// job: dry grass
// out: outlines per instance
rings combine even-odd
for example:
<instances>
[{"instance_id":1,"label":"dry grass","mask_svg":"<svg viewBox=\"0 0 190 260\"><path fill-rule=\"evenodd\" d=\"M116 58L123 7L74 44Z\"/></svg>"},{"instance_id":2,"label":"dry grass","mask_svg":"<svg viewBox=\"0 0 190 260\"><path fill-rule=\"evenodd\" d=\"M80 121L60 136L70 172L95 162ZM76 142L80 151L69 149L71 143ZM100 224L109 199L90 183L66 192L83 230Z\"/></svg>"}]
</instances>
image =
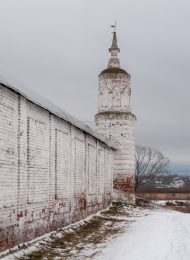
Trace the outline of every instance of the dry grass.
<instances>
[{"instance_id":1,"label":"dry grass","mask_svg":"<svg viewBox=\"0 0 190 260\"><path fill-rule=\"evenodd\" d=\"M82 259L92 259L99 251L99 246L103 243L109 238L113 237L124 231L123 228L125 224L126 227L126 222L130 222L125 219L120 218L126 216L128 217L129 215L126 210L123 209L123 204L119 203L113 203L109 209L102 211L100 215L92 217L89 221L84 221L81 225L72 227L72 230L61 230L55 234L50 236L48 240L42 241L38 247L39 249L31 253L18 258L20 260L42 260L63 259L79 259L79 254L81 254L89 245L93 245L94 251L89 258L85 258L85 255Z\"/></svg>"},{"instance_id":2,"label":"dry grass","mask_svg":"<svg viewBox=\"0 0 190 260\"><path fill-rule=\"evenodd\" d=\"M190 213L190 206L181 206L171 205L167 205L164 207L170 209L185 213Z\"/></svg>"}]
</instances>

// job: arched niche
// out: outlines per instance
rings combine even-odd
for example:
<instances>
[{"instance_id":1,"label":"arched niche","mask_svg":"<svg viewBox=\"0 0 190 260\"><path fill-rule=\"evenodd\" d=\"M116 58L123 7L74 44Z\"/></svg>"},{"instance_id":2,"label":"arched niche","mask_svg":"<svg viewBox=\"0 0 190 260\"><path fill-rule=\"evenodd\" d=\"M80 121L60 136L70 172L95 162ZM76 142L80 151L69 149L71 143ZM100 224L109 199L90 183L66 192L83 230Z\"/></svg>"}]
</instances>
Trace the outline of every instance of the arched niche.
<instances>
[{"instance_id":1,"label":"arched niche","mask_svg":"<svg viewBox=\"0 0 190 260\"><path fill-rule=\"evenodd\" d=\"M120 89L117 85L115 88L114 86L112 93L113 91L112 98L112 103L113 107L120 107L121 105L121 94Z\"/></svg>"},{"instance_id":2,"label":"arched niche","mask_svg":"<svg viewBox=\"0 0 190 260\"><path fill-rule=\"evenodd\" d=\"M104 107L108 107L109 105L109 89L107 87L103 87L102 89L101 87L100 96L100 106L104 108Z\"/></svg>"},{"instance_id":3,"label":"arched niche","mask_svg":"<svg viewBox=\"0 0 190 260\"><path fill-rule=\"evenodd\" d=\"M126 87L125 87L122 92L121 97L121 103L122 107L126 108L129 107L129 89Z\"/></svg>"}]
</instances>

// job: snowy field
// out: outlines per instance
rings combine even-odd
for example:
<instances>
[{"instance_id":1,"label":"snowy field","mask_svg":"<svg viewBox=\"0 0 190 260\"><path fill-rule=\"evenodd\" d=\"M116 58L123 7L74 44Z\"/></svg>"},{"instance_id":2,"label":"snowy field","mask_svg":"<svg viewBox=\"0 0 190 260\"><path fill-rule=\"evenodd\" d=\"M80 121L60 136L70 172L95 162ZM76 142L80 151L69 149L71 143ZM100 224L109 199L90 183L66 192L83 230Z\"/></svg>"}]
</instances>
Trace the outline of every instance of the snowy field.
<instances>
[{"instance_id":1,"label":"snowy field","mask_svg":"<svg viewBox=\"0 0 190 260\"><path fill-rule=\"evenodd\" d=\"M104 249L101 256L95 259L100 260L190 260L190 214L187 214L169 210L163 210L156 210L152 211L150 215L142 217L135 222L131 224L130 229L121 236L111 242L108 247Z\"/></svg>"},{"instance_id":2,"label":"snowy field","mask_svg":"<svg viewBox=\"0 0 190 260\"><path fill-rule=\"evenodd\" d=\"M18 259L23 260L101 260L190 260L190 214L178 212L173 210L169 210L162 208L152 208L125 206L112 206L108 209L75 224L47 235L39 241L32 244L26 245L20 250L11 255L8 255L2 259L10 260L14 260Z\"/></svg>"}]
</instances>

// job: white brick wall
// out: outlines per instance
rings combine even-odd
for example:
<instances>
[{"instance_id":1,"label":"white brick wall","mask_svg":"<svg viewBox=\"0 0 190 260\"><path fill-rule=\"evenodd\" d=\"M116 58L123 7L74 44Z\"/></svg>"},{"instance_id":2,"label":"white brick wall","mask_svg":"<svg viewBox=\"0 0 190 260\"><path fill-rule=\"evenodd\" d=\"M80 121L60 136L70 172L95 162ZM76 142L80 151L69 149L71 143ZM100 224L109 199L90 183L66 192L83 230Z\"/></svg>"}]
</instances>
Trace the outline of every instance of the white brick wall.
<instances>
[{"instance_id":1,"label":"white brick wall","mask_svg":"<svg viewBox=\"0 0 190 260\"><path fill-rule=\"evenodd\" d=\"M55 131L55 195L57 199L65 198L69 198L70 188L70 140L69 133L66 131L64 132L57 129Z\"/></svg>"},{"instance_id":2,"label":"white brick wall","mask_svg":"<svg viewBox=\"0 0 190 260\"><path fill-rule=\"evenodd\" d=\"M18 243L26 241L50 231L80 219L102 208L107 206L110 202L112 192L113 154L113 150L100 141L67 122L61 119L42 108L36 105L4 86L0 86L0 250L10 247Z\"/></svg>"},{"instance_id":3,"label":"white brick wall","mask_svg":"<svg viewBox=\"0 0 190 260\"><path fill-rule=\"evenodd\" d=\"M97 193L97 175L97 165L95 168L94 165L96 165L96 145L88 144L88 163L87 167L88 181L88 193L89 195L93 195Z\"/></svg>"},{"instance_id":4,"label":"white brick wall","mask_svg":"<svg viewBox=\"0 0 190 260\"><path fill-rule=\"evenodd\" d=\"M0 193L0 208L5 207L10 207L16 204L17 198L17 188L18 182L17 184L18 166L18 142L17 137L18 131L17 133L18 117L18 96L14 93L12 93L3 87L0 86L0 145L0 169L1 177L0 186L1 184ZM1 217L1 211L0 214Z\"/></svg>"},{"instance_id":5,"label":"white brick wall","mask_svg":"<svg viewBox=\"0 0 190 260\"><path fill-rule=\"evenodd\" d=\"M104 162L104 149L103 147L99 147L98 150L98 164L97 168L98 167L97 171L98 177L98 184L99 182L98 189L98 194L103 194L104 192L104 183L106 178L105 178L106 176L104 174L105 171L104 170L105 165Z\"/></svg>"}]
</instances>

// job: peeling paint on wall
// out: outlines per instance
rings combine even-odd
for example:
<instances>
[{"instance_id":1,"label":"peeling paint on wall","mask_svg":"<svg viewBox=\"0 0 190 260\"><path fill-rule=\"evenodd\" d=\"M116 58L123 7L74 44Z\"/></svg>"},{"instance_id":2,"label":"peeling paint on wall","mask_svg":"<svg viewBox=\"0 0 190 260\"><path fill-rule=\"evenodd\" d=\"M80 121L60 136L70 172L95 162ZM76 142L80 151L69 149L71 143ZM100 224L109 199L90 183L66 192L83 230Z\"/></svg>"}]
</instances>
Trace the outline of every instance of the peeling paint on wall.
<instances>
[{"instance_id":1,"label":"peeling paint on wall","mask_svg":"<svg viewBox=\"0 0 190 260\"><path fill-rule=\"evenodd\" d=\"M111 203L112 195L112 180L113 160L110 159L113 154L113 149L96 138L84 132L75 126L52 114L48 111L36 105L29 101L24 97L1 85L0 86L0 174L1 178L0 187L0 251L10 248L18 244L28 241L46 233L79 220L106 207Z\"/></svg>"}]
</instances>

